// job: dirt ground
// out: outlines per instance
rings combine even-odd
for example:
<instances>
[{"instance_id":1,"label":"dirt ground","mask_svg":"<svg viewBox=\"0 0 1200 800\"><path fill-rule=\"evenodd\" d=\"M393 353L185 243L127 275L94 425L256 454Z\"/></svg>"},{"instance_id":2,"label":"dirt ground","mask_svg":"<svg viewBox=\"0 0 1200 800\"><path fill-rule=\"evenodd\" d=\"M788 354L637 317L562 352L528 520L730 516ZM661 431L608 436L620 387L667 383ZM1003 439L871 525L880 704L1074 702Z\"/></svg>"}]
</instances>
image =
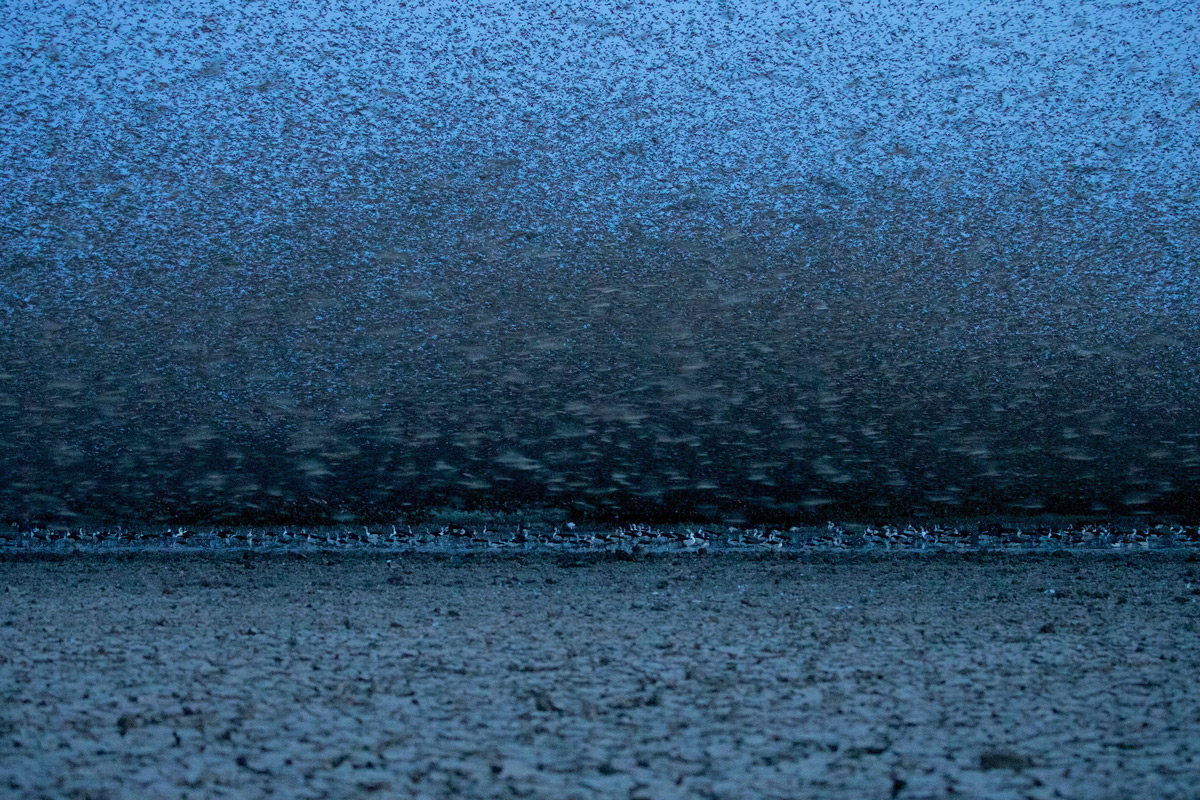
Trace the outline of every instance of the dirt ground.
<instances>
[{"instance_id":1,"label":"dirt ground","mask_svg":"<svg viewBox=\"0 0 1200 800\"><path fill-rule=\"evenodd\" d=\"M1200 561L1189 553L1063 554L809 554L803 557L662 555L635 562L553 556L392 556L364 554L5 556L0 568L0 795L17 798L399 797L680 798L1198 798L1200 787Z\"/></svg>"}]
</instances>

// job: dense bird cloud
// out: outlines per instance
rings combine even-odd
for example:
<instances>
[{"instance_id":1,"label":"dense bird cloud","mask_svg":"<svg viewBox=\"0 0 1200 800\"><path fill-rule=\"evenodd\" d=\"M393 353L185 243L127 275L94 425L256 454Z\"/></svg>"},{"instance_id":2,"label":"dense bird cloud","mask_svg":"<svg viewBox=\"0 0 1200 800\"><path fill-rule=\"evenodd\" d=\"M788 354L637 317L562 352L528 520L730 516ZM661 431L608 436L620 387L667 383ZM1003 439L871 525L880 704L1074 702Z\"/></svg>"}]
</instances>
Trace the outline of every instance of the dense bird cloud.
<instances>
[{"instance_id":1,"label":"dense bird cloud","mask_svg":"<svg viewBox=\"0 0 1200 800\"><path fill-rule=\"evenodd\" d=\"M380 512L435 502L550 504L647 514L885 509L1180 509L1197 485L1197 187L1197 23L1190 3L447 3L165 2L12 2L0 12L0 191L2 356L5 501L15 512L258 513L343 506Z\"/></svg>"},{"instance_id":2,"label":"dense bird cloud","mask_svg":"<svg viewBox=\"0 0 1200 800\"><path fill-rule=\"evenodd\" d=\"M798 234L788 216L815 209L834 213L870 200L859 193L879 183L905 187L936 209L966 197L989 199L1029 181L1047 205L1079 205L1065 190L1088 192L1087 211L1145 213L1143 195L1154 194L1165 234L1187 224L1196 188L1196 25L1190 4L764 3L244 3L37 3L11 3L4 24L6 222L22 251L88 254L168 237L200 242L235 236L265 233L311 204L337 205L347 217L405 201L414 181L476 193L465 205L450 197L429 215L484 214L464 237L524 222L576 239L620 236L631 224L682 236L702 225L761 226L764 212L785 218L765 233L778 242Z\"/></svg>"}]
</instances>

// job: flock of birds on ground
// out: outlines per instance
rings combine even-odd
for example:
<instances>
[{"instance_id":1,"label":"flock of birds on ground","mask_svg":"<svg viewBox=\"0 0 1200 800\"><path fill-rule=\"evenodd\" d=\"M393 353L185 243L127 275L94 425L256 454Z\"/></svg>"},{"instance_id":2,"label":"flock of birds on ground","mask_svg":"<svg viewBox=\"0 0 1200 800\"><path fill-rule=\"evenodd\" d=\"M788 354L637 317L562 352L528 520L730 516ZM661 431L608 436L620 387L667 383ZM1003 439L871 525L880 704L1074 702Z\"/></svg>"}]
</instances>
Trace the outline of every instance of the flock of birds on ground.
<instances>
[{"instance_id":1,"label":"flock of birds on ground","mask_svg":"<svg viewBox=\"0 0 1200 800\"><path fill-rule=\"evenodd\" d=\"M140 548L173 547L196 549L231 548L235 549L312 548L317 549L380 548L403 552L454 550L485 551L559 550L582 552L677 552L878 549L917 550L937 549L1156 548L1200 546L1200 527L1160 524L1131 528L1102 524L1059 526L1006 527L997 523L979 523L975 528L913 525L845 526L831 521L824 527L764 528L626 525L609 528L583 527L570 522L556 526L513 525L502 530L457 526L424 527L366 526L358 528L214 528L203 530L181 526L152 530L72 528L68 526L21 524L0 537L0 548L71 548L97 546Z\"/></svg>"}]
</instances>

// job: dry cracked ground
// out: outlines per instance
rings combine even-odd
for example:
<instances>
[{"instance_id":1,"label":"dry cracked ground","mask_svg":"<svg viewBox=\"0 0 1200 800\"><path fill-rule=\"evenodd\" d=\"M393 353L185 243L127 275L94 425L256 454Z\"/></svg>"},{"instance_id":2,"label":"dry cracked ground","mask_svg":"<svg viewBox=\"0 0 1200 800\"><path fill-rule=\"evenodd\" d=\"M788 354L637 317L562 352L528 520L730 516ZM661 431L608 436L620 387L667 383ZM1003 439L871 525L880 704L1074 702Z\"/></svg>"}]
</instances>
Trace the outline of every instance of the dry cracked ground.
<instances>
[{"instance_id":1,"label":"dry cracked ground","mask_svg":"<svg viewBox=\"0 0 1200 800\"><path fill-rule=\"evenodd\" d=\"M918 555L678 556L623 562L555 557L388 557L376 554L8 556L0 565L0 795L16 798L234 797L857 798L1197 798L1200 769L1200 563L1193 554Z\"/></svg>"}]
</instances>

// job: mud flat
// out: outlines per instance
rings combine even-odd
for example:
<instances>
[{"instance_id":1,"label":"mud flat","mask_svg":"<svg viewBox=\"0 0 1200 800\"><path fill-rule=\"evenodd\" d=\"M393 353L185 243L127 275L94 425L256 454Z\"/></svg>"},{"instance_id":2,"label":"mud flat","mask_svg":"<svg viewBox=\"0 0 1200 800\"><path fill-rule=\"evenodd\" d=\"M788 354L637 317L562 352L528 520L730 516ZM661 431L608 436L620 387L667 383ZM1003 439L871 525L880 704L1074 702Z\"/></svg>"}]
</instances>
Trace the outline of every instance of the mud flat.
<instances>
[{"instance_id":1,"label":"mud flat","mask_svg":"<svg viewBox=\"0 0 1200 800\"><path fill-rule=\"evenodd\" d=\"M1182 552L1058 554L806 554L800 557L668 555L633 561L555 555L453 556L356 554L6 555L0 567L0 794L9 797L573 797L1196 798L1200 760L1200 559Z\"/></svg>"}]
</instances>

